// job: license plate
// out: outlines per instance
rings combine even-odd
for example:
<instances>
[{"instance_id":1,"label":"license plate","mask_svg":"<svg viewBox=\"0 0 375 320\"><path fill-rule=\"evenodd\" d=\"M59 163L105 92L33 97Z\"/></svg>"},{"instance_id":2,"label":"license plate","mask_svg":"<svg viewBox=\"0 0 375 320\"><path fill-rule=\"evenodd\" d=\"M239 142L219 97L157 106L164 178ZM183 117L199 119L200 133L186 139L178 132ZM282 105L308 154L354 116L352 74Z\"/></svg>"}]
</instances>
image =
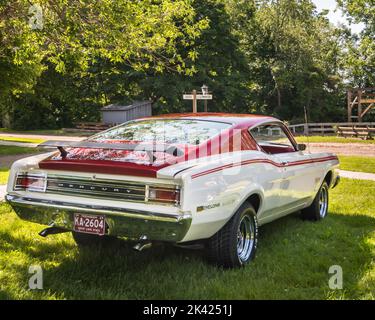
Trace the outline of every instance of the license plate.
<instances>
[{"instance_id":1,"label":"license plate","mask_svg":"<svg viewBox=\"0 0 375 320\"><path fill-rule=\"evenodd\" d=\"M105 233L105 216L101 215L93 215L79 214L75 214L74 217L74 231L78 232L85 233L100 235L104 235Z\"/></svg>"}]
</instances>

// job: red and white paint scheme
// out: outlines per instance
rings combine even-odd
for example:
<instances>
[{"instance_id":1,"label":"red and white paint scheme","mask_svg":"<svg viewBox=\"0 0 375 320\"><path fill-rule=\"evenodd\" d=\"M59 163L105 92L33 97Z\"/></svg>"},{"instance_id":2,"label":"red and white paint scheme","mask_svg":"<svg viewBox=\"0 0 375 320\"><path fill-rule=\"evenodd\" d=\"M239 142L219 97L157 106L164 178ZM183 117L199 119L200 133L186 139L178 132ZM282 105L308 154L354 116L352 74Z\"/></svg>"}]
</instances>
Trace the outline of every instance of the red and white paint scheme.
<instances>
[{"instance_id":1,"label":"red and white paint scheme","mask_svg":"<svg viewBox=\"0 0 375 320\"><path fill-rule=\"evenodd\" d=\"M258 238L258 227L293 212L300 211L303 218L313 220L322 220L328 213L328 191L338 183L339 179L336 170L339 163L336 155L328 153L310 153L305 150L305 145L299 145L283 122L273 117L243 114L198 113L194 114L172 114L135 120L118 126L93 136L82 142L48 142L41 145L47 147L56 147L60 150L19 160L13 164L8 184L6 199L21 218L50 226L39 233L43 236L56 233L71 231L78 245L91 245L110 241L112 236L136 241L135 248L140 250L157 241L169 242L182 245L204 244L211 259L219 265L226 267L244 266L254 257Z\"/></svg>"}]
</instances>

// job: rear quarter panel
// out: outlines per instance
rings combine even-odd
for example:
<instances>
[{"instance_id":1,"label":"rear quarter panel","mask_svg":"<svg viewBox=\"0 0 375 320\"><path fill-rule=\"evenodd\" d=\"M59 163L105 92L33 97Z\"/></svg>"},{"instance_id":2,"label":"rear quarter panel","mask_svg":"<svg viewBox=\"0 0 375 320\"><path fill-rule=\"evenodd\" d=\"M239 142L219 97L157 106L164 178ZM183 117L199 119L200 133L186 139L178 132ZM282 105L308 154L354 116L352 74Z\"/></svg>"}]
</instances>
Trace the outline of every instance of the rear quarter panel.
<instances>
[{"instance_id":1,"label":"rear quarter panel","mask_svg":"<svg viewBox=\"0 0 375 320\"><path fill-rule=\"evenodd\" d=\"M259 225L269 222L278 217L277 212L280 205L280 196L283 186L283 168L262 161L271 157L260 151L247 151L237 153L231 153L225 156L201 159L193 166L186 164L186 169L175 175L174 179L180 179L183 186L183 205L182 210L191 212L193 218L191 228L183 241L190 241L200 239L209 238L224 226L246 199L255 193L260 196L260 205L257 213ZM321 153L317 154L311 154L311 158L318 161L307 164L316 171L314 189L306 203L306 207L311 204L324 179L328 173L332 171L332 184L337 173L338 162L337 157L329 153ZM324 162L318 159L325 159ZM273 211L273 216L269 214Z\"/></svg>"},{"instance_id":2,"label":"rear quarter panel","mask_svg":"<svg viewBox=\"0 0 375 320\"><path fill-rule=\"evenodd\" d=\"M315 188L315 194L316 194L324 180L327 175L327 174L331 173L332 174L330 184L331 188L338 174L339 162L338 158L335 154L326 152L327 153L312 153L311 155L312 159L316 161L315 163L314 161L314 166L320 179L316 181ZM330 160L320 161L323 159L328 159Z\"/></svg>"},{"instance_id":3,"label":"rear quarter panel","mask_svg":"<svg viewBox=\"0 0 375 320\"><path fill-rule=\"evenodd\" d=\"M257 151L246 151L244 152L236 152L216 158L207 157L193 167L177 174L174 179L181 179L183 186L183 204L182 211L191 211L193 218L191 228L183 241L188 241L206 238L210 237L223 227L241 205L250 195L256 194L261 198L258 214L259 222L261 225L264 213L277 207L280 185L282 181L282 176L281 169L271 164L262 161L266 157L264 153Z\"/></svg>"}]
</instances>

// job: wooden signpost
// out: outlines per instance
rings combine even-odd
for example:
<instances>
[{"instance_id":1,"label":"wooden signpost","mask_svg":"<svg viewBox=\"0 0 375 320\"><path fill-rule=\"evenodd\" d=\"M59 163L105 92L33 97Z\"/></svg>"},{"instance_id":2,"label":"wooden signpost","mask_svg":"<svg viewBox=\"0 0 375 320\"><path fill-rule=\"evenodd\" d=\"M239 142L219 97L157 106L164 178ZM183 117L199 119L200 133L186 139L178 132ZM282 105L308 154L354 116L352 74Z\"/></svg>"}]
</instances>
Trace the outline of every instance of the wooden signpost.
<instances>
[{"instance_id":1,"label":"wooden signpost","mask_svg":"<svg viewBox=\"0 0 375 320\"><path fill-rule=\"evenodd\" d=\"M212 100L213 96L211 96L213 95L208 93L208 89L206 86L202 86L202 93L197 94L197 90L193 90L191 94L184 94L183 97L184 100L192 100L193 102L193 113L197 113L198 112L197 107L197 100L204 100L205 102L205 110L203 111L207 112L207 100Z\"/></svg>"}]
</instances>

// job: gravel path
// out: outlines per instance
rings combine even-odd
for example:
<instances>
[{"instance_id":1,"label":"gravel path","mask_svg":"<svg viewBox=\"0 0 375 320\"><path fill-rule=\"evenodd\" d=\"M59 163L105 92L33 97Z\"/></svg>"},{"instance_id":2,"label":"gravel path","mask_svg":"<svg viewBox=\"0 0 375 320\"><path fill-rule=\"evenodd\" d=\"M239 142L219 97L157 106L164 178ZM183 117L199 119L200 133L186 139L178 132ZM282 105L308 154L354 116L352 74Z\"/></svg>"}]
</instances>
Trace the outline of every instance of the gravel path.
<instances>
[{"instance_id":1,"label":"gravel path","mask_svg":"<svg viewBox=\"0 0 375 320\"><path fill-rule=\"evenodd\" d=\"M310 149L312 153L325 152L331 152L340 155L365 156L371 156L375 157L375 144L355 143L310 143Z\"/></svg>"},{"instance_id":2,"label":"gravel path","mask_svg":"<svg viewBox=\"0 0 375 320\"><path fill-rule=\"evenodd\" d=\"M369 173L350 171L342 170L338 170L340 176L344 178L354 179L365 180L370 180L375 181L375 174L373 173Z\"/></svg>"}]
</instances>

